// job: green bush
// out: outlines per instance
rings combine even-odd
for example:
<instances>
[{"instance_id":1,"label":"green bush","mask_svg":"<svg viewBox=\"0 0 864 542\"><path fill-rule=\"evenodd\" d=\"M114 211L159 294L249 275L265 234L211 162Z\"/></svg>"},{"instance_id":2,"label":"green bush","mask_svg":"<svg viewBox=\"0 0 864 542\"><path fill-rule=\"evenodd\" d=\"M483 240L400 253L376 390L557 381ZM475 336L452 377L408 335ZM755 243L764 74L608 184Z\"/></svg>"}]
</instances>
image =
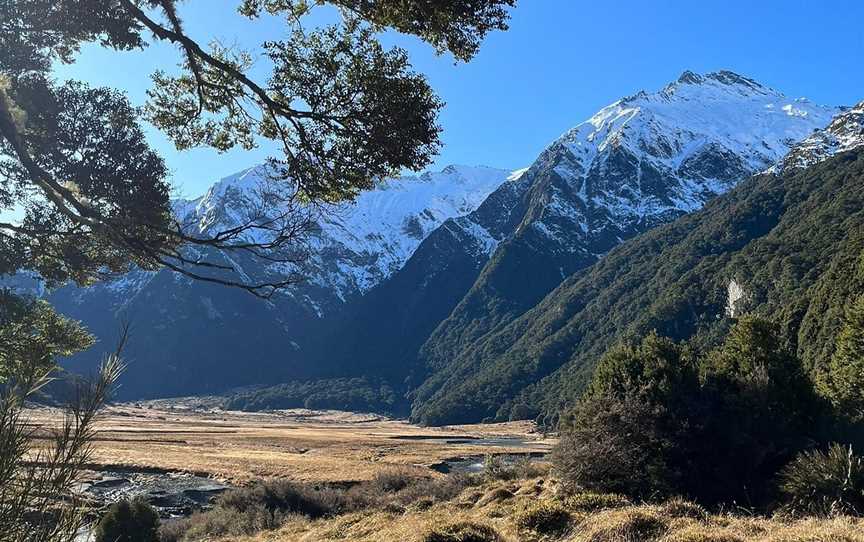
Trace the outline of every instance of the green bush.
<instances>
[{"instance_id":1,"label":"green bush","mask_svg":"<svg viewBox=\"0 0 864 542\"><path fill-rule=\"evenodd\" d=\"M621 346L613 349L600 360L588 392L561 421L561 437L551 457L565 494L579 492L618 493L639 499L660 499L683 495L703 503L744 502L759 506L771 502L770 488L780 468L813 439L821 409L812 384L783 339L779 327L767 321L745 316L732 328L723 345L705 355L697 356L688 348L652 333L636 346Z\"/></svg>"},{"instance_id":2,"label":"green bush","mask_svg":"<svg viewBox=\"0 0 864 542\"><path fill-rule=\"evenodd\" d=\"M99 542L159 542L159 517L153 508L143 501L121 501L110 506L96 527L94 541Z\"/></svg>"},{"instance_id":3,"label":"green bush","mask_svg":"<svg viewBox=\"0 0 864 542\"><path fill-rule=\"evenodd\" d=\"M460 494L464 488L479 484L479 477L458 473L454 473L441 478L421 479L409 485L395 496L396 502L403 505L408 505L424 499L440 502L450 501Z\"/></svg>"},{"instance_id":4,"label":"green bush","mask_svg":"<svg viewBox=\"0 0 864 542\"><path fill-rule=\"evenodd\" d=\"M677 442L662 429L661 418L666 417L665 411L651 406L639 393L620 398L604 396L580 401L576 409L569 428L562 432L559 442L553 450L552 459L555 472L560 478L561 488L565 495L585 491L603 493L619 493L638 498L647 498L654 495L668 495L676 492L675 472L667 457Z\"/></svg>"},{"instance_id":5,"label":"green bush","mask_svg":"<svg viewBox=\"0 0 864 542\"><path fill-rule=\"evenodd\" d=\"M816 450L804 452L800 454L782 470L780 477L780 489L786 499L785 509L792 514L801 515L833 516L838 515L861 515L864 511L864 458L853 453L851 446L847 448L835 443L828 448L828 453Z\"/></svg>"},{"instance_id":6,"label":"green bush","mask_svg":"<svg viewBox=\"0 0 864 542\"><path fill-rule=\"evenodd\" d=\"M558 532L566 528L571 518L571 516L567 509L560 503L553 501L543 500L545 501L533 502L515 512L514 517L514 522L519 528L536 532L542 534L548 534Z\"/></svg>"},{"instance_id":7,"label":"green bush","mask_svg":"<svg viewBox=\"0 0 864 542\"><path fill-rule=\"evenodd\" d=\"M826 371L820 377L821 391L832 402L839 412L854 421L859 422L864 418L864 294L849 306L846 312L844 324L836 340L834 353L829 362Z\"/></svg>"},{"instance_id":8,"label":"green bush","mask_svg":"<svg viewBox=\"0 0 864 542\"><path fill-rule=\"evenodd\" d=\"M251 511L256 512L260 510L273 515L277 513L288 514L297 514L315 518L332 515L341 511L346 506L343 496L339 491L328 488L321 488L283 480L276 480L266 482L247 488L241 488L228 491L218 498L218 507L224 509L231 509L243 513Z\"/></svg>"},{"instance_id":9,"label":"green bush","mask_svg":"<svg viewBox=\"0 0 864 542\"><path fill-rule=\"evenodd\" d=\"M434 528L427 533L422 540L425 542L501 542L502 538L492 527L474 522L463 521L435 528Z\"/></svg>"},{"instance_id":10,"label":"green bush","mask_svg":"<svg viewBox=\"0 0 864 542\"><path fill-rule=\"evenodd\" d=\"M502 455L488 454L484 457L483 470L483 475L490 480L503 480L526 479L534 478L543 474L547 471L540 465L531 460L529 456L508 456Z\"/></svg>"}]
</instances>

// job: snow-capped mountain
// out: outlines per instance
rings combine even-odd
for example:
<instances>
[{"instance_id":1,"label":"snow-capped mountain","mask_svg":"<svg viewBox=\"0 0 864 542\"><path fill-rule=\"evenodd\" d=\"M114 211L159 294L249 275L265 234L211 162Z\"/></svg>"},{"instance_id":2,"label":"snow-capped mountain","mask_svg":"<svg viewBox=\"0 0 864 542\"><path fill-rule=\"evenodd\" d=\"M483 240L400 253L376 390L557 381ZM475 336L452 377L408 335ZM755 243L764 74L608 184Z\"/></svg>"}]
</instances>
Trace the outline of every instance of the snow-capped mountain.
<instances>
[{"instance_id":1,"label":"snow-capped mountain","mask_svg":"<svg viewBox=\"0 0 864 542\"><path fill-rule=\"evenodd\" d=\"M504 182L518 173L487 167L474 167L451 165L440 171L388 180L375 189L360 194L354 201L310 211L305 243L309 257L300 264L271 263L237 254L221 254L217 258L228 258L239 275L252 282L276 275L295 274L310 287L326 290L340 302L364 292L400 268L424 238L446 220L470 213ZM194 235L205 236L237 227L266 207L265 201L271 188L266 166L256 166L217 181L200 198L176 200L173 206L178 219ZM125 303L156 274L137 271L99 286L122 294L118 299ZM179 277L178 282L193 284L191 280ZM251 230L248 235L261 236L261 231ZM315 299L306 299L318 307ZM298 295L293 291L284 295Z\"/></svg>"},{"instance_id":2,"label":"snow-capped mountain","mask_svg":"<svg viewBox=\"0 0 864 542\"><path fill-rule=\"evenodd\" d=\"M815 104L803 99L792 99L751 79L726 71L699 75L688 71L660 90L652 93L643 91L610 104L554 141L525 173L522 182L530 185L514 213L520 216L514 231L499 245L467 294L426 343L422 351L423 364L433 367L444 366L481 335L532 307L569 275L593 263L624 240L653 227L700 208L705 202L781 159L793 145L829 123L839 109Z\"/></svg>"},{"instance_id":3,"label":"snow-capped mountain","mask_svg":"<svg viewBox=\"0 0 864 542\"><path fill-rule=\"evenodd\" d=\"M264 303L239 290L202 283L166 270L155 272L135 271L88 288L64 287L52 293L50 298L61 311L84 322L97 336L107 341L115 334L118 319L129 319L134 327L147 329L146 342L130 342L129 355L139 361L131 367L124 389L129 395L163 393L183 393L217 390L228 382L235 386L307 374L301 358L315 341L323 320L400 268L424 238L446 220L473 211L486 197L513 176L513 172L486 167L449 166L442 171L390 180L361 195L353 202L312 212L307 239L310 257L300 264L272 263L242 252L206 254L208 261L223 259L246 281L257 282L292 273L302 280ZM175 201L174 209L181 223L193 233L208 235L238 226L259 212L270 187L265 167L254 167L218 181L200 198ZM69 362L72 368L87 368L99 355L99 347ZM256 368L226 378L213 368L228 371L239 358ZM257 346L251 351L244 346L252 336ZM200 378L201 367L208 366L207 378ZM173 377L165 379L165 370Z\"/></svg>"},{"instance_id":4,"label":"snow-capped mountain","mask_svg":"<svg viewBox=\"0 0 864 542\"><path fill-rule=\"evenodd\" d=\"M703 75L687 72L658 92L642 92L611 104L553 141L524 174L496 190L472 213L448 220L424 240L402 268L351 306L344 325L335 330L323 358L354 375L383 373L399 383L406 378L416 387L416 406L434 399L439 391L472 374L472 346L536 304L568 276L592 264L625 239L701 207L708 200L782 159L791 146L829 123L837 108L820 106L803 99L793 99L747 78L726 71Z\"/></svg>"},{"instance_id":5,"label":"snow-capped mountain","mask_svg":"<svg viewBox=\"0 0 864 542\"><path fill-rule=\"evenodd\" d=\"M854 149L864 145L864 100L853 107L841 113L825 128L814 133L795 146L783 160L779 168L805 168L827 159L838 153Z\"/></svg>"},{"instance_id":6,"label":"snow-capped mountain","mask_svg":"<svg viewBox=\"0 0 864 542\"><path fill-rule=\"evenodd\" d=\"M687 71L676 81L655 93L642 92L614 103L566 133L550 147L535 167L549 169L562 183L549 193L540 216L532 217L531 225L547 237L571 238L561 246L565 250L576 239L589 239L607 230L617 236L646 221L661 220L700 208L706 200L727 190L734 183L749 175L763 170L783 158L793 145L829 123L839 109L816 105L805 99L789 99L781 93L732 72L724 71L701 76Z\"/></svg>"},{"instance_id":7,"label":"snow-capped mountain","mask_svg":"<svg viewBox=\"0 0 864 542\"><path fill-rule=\"evenodd\" d=\"M378 375L419 386L415 396L418 406L434 400L453 378L465 378L472 372L471 344L528 311L568 276L592 264L624 240L694 210L743 179L778 162L792 146L827 125L839 110L788 97L748 78L727 71L701 75L688 72L656 93L641 92L613 103L551 143L527 170L518 172L454 166L437 173L390 181L358 198L357 202L316 217L309 239L311 257L301 269L263 262L241 254L227 255L233 268L254 280L297 271L308 279L264 303L240 291L190 281L167 272L133 274L86 290L68 288L55 293L54 301L64 312L82 320L101 337L109 337L119 313L128 314L138 327L146 328L151 341L132 353L140 359L130 396L215 391L229 387L304 377ZM205 232L234 224L259 203L262 170L253 168L221 181L201 198L177 203L178 215Z\"/></svg>"}]
</instances>

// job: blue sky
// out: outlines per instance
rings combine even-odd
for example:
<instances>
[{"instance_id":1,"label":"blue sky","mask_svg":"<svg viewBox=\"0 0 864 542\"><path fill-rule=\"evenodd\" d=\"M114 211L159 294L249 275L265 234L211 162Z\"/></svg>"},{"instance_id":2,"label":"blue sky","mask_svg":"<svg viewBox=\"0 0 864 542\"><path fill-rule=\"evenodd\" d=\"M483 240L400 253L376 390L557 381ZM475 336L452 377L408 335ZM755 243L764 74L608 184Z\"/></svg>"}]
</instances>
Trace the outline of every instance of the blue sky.
<instances>
[{"instance_id":1,"label":"blue sky","mask_svg":"<svg viewBox=\"0 0 864 542\"><path fill-rule=\"evenodd\" d=\"M450 56L436 56L430 47L413 38L389 34L383 37L384 43L406 47L417 70L423 72L447 105L441 116L444 147L433 168L438 169L451 163L515 168L527 166L550 141L603 106L642 89L657 90L687 69L701 73L728 68L796 97L804 96L822 104L851 104L864 99L864 3L859 0L777 1L607 0L603 2L575 0L520 0L512 13L511 30L489 36L480 53L470 64L455 64ZM58 68L57 77L81 79L126 90L134 103L143 103L150 73L158 67L171 69L181 57L171 46L157 45L140 52L118 53L87 46L75 65ZM190 34L206 42L213 38L252 49L265 39L279 39L285 32L278 20L246 21L234 12L237 0L188 0L182 10ZM179 153L159 134L151 129L151 142L167 160L182 195L199 196L213 181L263 160L273 149L266 147L253 151L233 151L223 155L201 149Z\"/></svg>"}]
</instances>

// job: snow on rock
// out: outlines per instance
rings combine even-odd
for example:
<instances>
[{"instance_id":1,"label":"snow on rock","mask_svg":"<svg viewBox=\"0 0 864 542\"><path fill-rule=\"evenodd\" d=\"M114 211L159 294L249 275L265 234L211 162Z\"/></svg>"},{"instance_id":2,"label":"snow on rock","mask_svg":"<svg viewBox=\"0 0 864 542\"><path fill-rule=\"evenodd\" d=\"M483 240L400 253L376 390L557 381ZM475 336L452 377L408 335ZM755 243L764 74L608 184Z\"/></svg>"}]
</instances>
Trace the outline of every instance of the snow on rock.
<instances>
[{"instance_id":1,"label":"snow on rock","mask_svg":"<svg viewBox=\"0 0 864 542\"><path fill-rule=\"evenodd\" d=\"M794 147L778 167L773 168L774 171L790 168L796 169L809 167L838 153L864 146L864 100L855 106L843 111L834 118L828 126L815 132Z\"/></svg>"},{"instance_id":2,"label":"snow on rock","mask_svg":"<svg viewBox=\"0 0 864 542\"><path fill-rule=\"evenodd\" d=\"M361 291L366 291L400 268L429 233L448 219L467 215L476 209L489 194L512 176L512 172L485 167L449 166L439 173L425 173L418 177L405 177L389 181L378 189L362 193L353 204L345 204L320 221L322 230L313 243L318 253L345 249L354 257L345 258L342 270L350 278L349 285ZM320 259L317 254L313 259Z\"/></svg>"},{"instance_id":3,"label":"snow on rock","mask_svg":"<svg viewBox=\"0 0 864 542\"><path fill-rule=\"evenodd\" d=\"M307 239L309 259L301 264L278 263L246 258L240 253L224 253L220 255L247 281L254 282L267 276L293 274L300 275L317 294L299 287L281 294L300 299L323 317L325 301L312 299L319 294L345 301L348 297L368 290L400 268L429 233L448 219L464 216L477 208L489 194L518 173L489 167L474 167L451 165L440 171L388 180L376 188L362 193L353 201L314 211ZM204 195L195 199L174 201L174 212L188 233L205 236L246 223L268 208L264 201L279 187L270 180L266 166L256 166L217 181ZM134 272L104 285L114 294L127 298L152 277L152 273ZM244 234L258 242L265 241L266 231L253 229Z\"/></svg>"},{"instance_id":4,"label":"snow on rock","mask_svg":"<svg viewBox=\"0 0 864 542\"><path fill-rule=\"evenodd\" d=\"M660 91L650 93L643 91L613 103L567 132L547 149L532 169L551 166L562 182L556 186L535 229L544 233L554 242L580 246L593 234L613 228L625 232L646 221L663 220L700 208L708 199L731 188L735 183L776 163L787 154L792 146L828 124L840 108L816 105L804 98L792 99L751 79L726 71L700 75L688 71Z\"/></svg>"}]
</instances>

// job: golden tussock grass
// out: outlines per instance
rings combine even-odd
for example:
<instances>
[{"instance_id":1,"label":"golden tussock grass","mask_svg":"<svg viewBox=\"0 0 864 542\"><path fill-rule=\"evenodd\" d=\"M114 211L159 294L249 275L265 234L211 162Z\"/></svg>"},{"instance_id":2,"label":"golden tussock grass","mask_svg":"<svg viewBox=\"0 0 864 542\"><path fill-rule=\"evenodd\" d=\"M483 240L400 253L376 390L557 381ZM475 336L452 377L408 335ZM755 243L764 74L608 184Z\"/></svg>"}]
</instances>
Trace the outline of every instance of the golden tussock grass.
<instances>
[{"instance_id":1,"label":"golden tussock grass","mask_svg":"<svg viewBox=\"0 0 864 542\"><path fill-rule=\"evenodd\" d=\"M433 504L421 510L410 506L403 511L374 511L354 513L334 518L312 521L301 518L292 519L278 530L245 538L229 539L234 542L504 542L864 542L864 520L847 517L828 519L793 519L710 514L697 505L677 498L661 505L623 505L620 499L608 499L609 508L587 510L567 507L567 500L555 499L553 483L533 480L525 482L490 482L479 488L469 488L453 501ZM533 487L538 484L546 486L538 495L519 491L524 487ZM491 494L510 495L506 498L482 499Z\"/></svg>"}]
</instances>

